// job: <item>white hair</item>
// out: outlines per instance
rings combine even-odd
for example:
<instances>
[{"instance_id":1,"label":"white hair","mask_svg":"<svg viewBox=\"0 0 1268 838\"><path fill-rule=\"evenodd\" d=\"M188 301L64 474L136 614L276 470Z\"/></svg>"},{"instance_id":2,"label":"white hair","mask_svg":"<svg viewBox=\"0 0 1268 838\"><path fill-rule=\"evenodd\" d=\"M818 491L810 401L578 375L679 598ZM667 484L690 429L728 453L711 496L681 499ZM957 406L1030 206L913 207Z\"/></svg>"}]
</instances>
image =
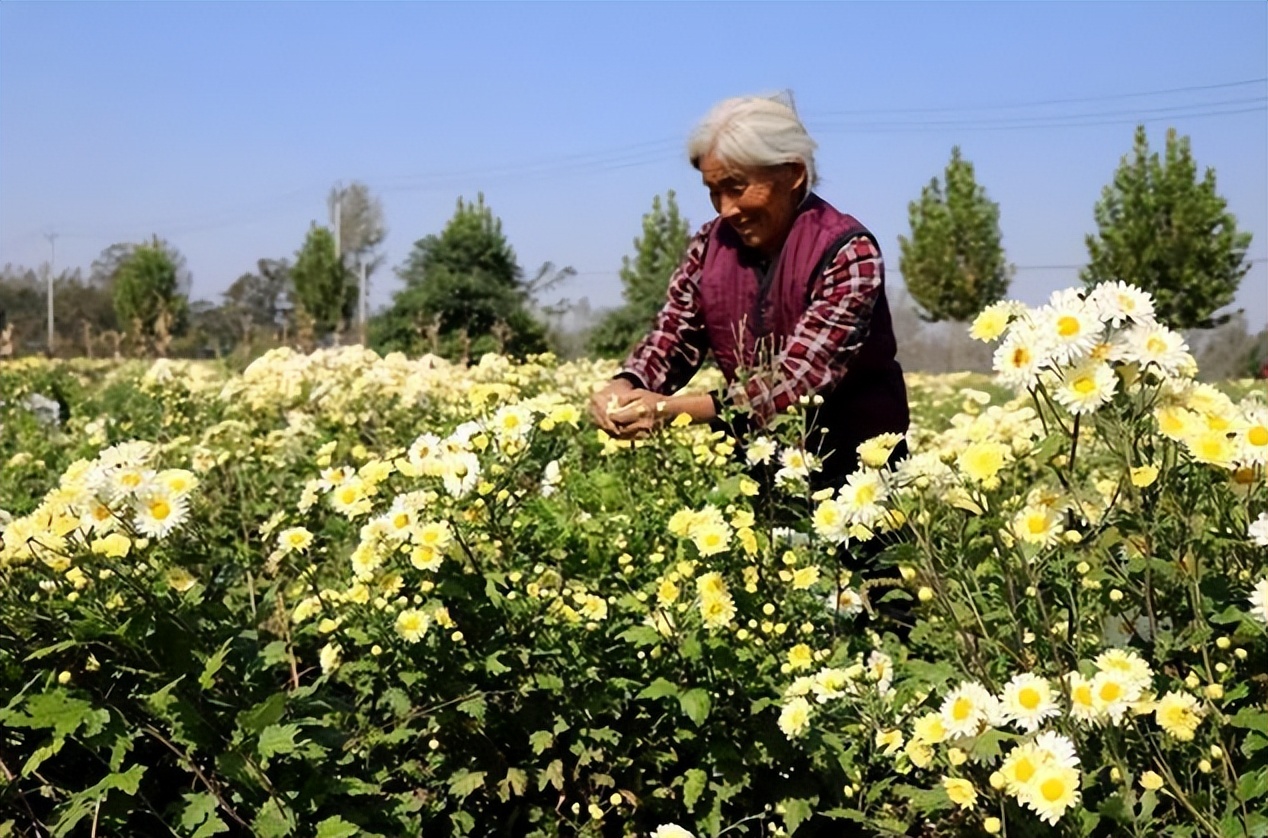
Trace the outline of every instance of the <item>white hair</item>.
<instances>
[{"instance_id":1,"label":"white hair","mask_svg":"<svg viewBox=\"0 0 1268 838\"><path fill-rule=\"evenodd\" d=\"M818 184L818 176L814 159L817 143L810 137L796 112L789 95L786 100L783 96L748 96L727 99L715 105L694 130L687 144L689 160L697 170L702 158L712 152L726 162L734 165L764 167L800 161L805 167L808 188Z\"/></svg>"}]
</instances>

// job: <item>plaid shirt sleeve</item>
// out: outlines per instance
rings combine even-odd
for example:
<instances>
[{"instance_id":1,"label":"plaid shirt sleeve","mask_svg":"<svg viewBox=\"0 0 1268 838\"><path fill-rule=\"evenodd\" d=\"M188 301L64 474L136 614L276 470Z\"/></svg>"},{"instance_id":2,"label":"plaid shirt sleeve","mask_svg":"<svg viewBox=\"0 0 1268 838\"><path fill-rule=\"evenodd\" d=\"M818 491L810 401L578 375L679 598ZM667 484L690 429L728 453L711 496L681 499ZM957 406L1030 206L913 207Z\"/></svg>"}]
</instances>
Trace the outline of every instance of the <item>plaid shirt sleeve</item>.
<instances>
[{"instance_id":1,"label":"plaid shirt sleeve","mask_svg":"<svg viewBox=\"0 0 1268 838\"><path fill-rule=\"evenodd\" d=\"M868 334L872 310L882 288L884 269L880 251L869 236L856 236L845 243L825 270L808 307L770 372L754 375L746 381L733 383L727 390L727 401L738 406L747 406L757 424L763 424L806 395L830 391L844 376Z\"/></svg>"},{"instance_id":2,"label":"plaid shirt sleeve","mask_svg":"<svg viewBox=\"0 0 1268 838\"><path fill-rule=\"evenodd\" d=\"M631 351L618 376L630 379L643 388L662 394L673 393L689 382L702 363L708 348L707 336L700 304L700 275L704 262L706 245L713 222L706 223L689 243L685 257L670 278L666 303L658 314L651 332Z\"/></svg>"}]
</instances>

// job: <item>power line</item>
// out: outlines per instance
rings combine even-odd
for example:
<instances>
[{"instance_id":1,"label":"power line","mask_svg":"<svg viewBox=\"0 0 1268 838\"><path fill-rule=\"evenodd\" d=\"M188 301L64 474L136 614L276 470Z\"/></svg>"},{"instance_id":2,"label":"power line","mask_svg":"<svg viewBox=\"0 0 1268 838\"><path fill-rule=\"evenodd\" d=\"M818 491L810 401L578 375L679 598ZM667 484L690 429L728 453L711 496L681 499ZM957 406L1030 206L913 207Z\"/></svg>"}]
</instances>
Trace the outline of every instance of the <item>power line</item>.
<instances>
[{"instance_id":1,"label":"power line","mask_svg":"<svg viewBox=\"0 0 1268 838\"><path fill-rule=\"evenodd\" d=\"M1181 93L1221 89L1268 83L1268 76L1252 79L1214 84L1131 93L1111 94L1095 96L1040 100L991 105L973 106L948 106L923 108L867 109L823 112L822 116L881 114L926 113L941 113L957 111L986 111L1048 106L1058 104L1071 104L1166 95Z\"/></svg>"}]
</instances>

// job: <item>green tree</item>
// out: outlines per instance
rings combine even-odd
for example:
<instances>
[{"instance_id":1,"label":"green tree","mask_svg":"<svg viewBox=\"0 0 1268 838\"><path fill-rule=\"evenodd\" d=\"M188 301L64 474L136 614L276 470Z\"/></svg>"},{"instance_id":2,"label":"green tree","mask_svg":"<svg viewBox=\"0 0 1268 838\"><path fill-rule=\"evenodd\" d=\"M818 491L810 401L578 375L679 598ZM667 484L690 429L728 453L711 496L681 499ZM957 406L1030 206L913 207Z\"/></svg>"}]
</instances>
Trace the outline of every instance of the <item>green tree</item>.
<instances>
[{"instance_id":1,"label":"green tree","mask_svg":"<svg viewBox=\"0 0 1268 838\"><path fill-rule=\"evenodd\" d=\"M623 256L620 277L623 287L623 305L606 313L590 334L589 344L592 353L610 357L622 357L650 328L657 314L665 303L669 280L683 258L690 238L688 221L680 215L674 191L670 189L663 204L659 195L654 197L651 210L643 216L642 235L634 240L634 256Z\"/></svg>"},{"instance_id":2,"label":"green tree","mask_svg":"<svg viewBox=\"0 0 1268 838\"><path fill-rule=\"evenodd\" d=\"M923 188L919 200L909 203L910 238L899 236L900 253L899 268L910 295L922 310L921 316L930 323L945 320L964 322L1006 295L1015 269L1006 261L999 224L999 208L976 181L973 164L963 158L957 145L945 171L945 189L936 176Z\"/></svg>"},{"instance_id":3,"label":"green tree","mask_svg":"<svg viewBox=\"0 0 1268 838\"><path fill-rule=\"evenodd\" d=\"M166 329L169 334L177 335L182 333L186 324L188 309L188 291L190 284L183 257L173 248L156 236L150 242L133 246L126 256L119 261L113 276L113 303L120 326L127 331L139 327L144 336L154 336L160 318L166 318Z\"/></svg>"},{"instance_id":4,"label":"green tree","mask_svg":"<svg viewBox=\"0 0 1268 838\"><path fill-rule=\"evenodd\" d=\"M350 284L348 273L336 256L334 236L329 229L313 223L290 271L296 303L313 318L318 333L329 332L338 326L341 320L347 322L355 307L355 285Z\"/></svg>"},{"instance_id":5,"label":"green tree","mask_svg":"<svg viewBox=\"0 0 1268 838\"><path fill-rule=\"evenodd\" d=\"M1235 216L1227 210L1226 200L1217 193L1214 169L1208 167L1199 181L1188 137L1178 137L1174 129L1167 131L1164 158L1151 152L1143 125L1136 128L1132 155L1124 155L1111 183L1106 186L1094 210L1098 233L1086 237L1091 262L1081 271L1081 279L1089 286L1108 280L1120 280L1152 294L1157 318L1175 328L1208 328L1226 321L1229 317L1212 318L1213 313L1232 302L1241 281L1251 267L1245 258L1252 237L1249 232L1238 232Z\"/></svg>"},{"instance_id":6,"label":"green tree","mask_svg":"<svg viewBox=\"0 0 1268 838\"><path fill-rule=\"evenodd\" d=\"M468 351L474 356L486 351L503 351L518 355L546 349L546 330L530 310L531 295L548 269L543 271L533 283L524 283L522 271L499 221L480 195L474 204L459 199L455 213L440 234L431 234L417 241L397 273L406 286L394 296L392 304L374 323L371 342L383 350L424 351L437 350L454 357Z\"/></svg>"}]
</instances>

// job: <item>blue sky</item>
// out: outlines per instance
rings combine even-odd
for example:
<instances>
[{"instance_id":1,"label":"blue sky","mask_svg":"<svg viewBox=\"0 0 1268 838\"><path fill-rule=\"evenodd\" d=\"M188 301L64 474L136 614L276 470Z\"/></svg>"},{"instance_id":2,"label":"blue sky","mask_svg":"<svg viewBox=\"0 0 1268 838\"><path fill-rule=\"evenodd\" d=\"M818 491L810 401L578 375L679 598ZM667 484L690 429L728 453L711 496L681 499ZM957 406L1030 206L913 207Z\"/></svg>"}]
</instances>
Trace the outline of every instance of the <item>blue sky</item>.
<instances>
[{"instance_id":1,"label":"blue sky","mask_svg":"<svg viewBox=\"0 0 1268 838\"><path fill-rule=\"evenodd\" d=\"M1268 320L1268 3L1052 3L100 3L0 3L0 261L37 266L49 257L46 233L57 232L57 265L85 267L112 242L164 235L186 255L196 296L213 299L259 258L293 256L311 221L326 218L325 196L334 182L360 179L382 198L390 231L385 246L389 268L400 265L414 240L442 228L458 198L484 191L527 271L548 261L580 272L560 293L601 307L619 301L618 271L654 195L673 188L694 227L713 214L682 149L692 124L724 96L791 89L819 148L820 194L876 231L897 283L897 236L907 231L907 205L960 145L1000 210L1005 248L1019 270L1010 296L1033 303L1076 281L1099 193L1130 146L1134 120L1145 119L1156 149L1170 125L1190 137L1199 165L1210 166L1241 227L1255 234L1249 255L1258 259L1237 298L1255 328ZM373 279L372 304L386 303L398 282L387 268Z\"/></svg>"}]
</instances>

